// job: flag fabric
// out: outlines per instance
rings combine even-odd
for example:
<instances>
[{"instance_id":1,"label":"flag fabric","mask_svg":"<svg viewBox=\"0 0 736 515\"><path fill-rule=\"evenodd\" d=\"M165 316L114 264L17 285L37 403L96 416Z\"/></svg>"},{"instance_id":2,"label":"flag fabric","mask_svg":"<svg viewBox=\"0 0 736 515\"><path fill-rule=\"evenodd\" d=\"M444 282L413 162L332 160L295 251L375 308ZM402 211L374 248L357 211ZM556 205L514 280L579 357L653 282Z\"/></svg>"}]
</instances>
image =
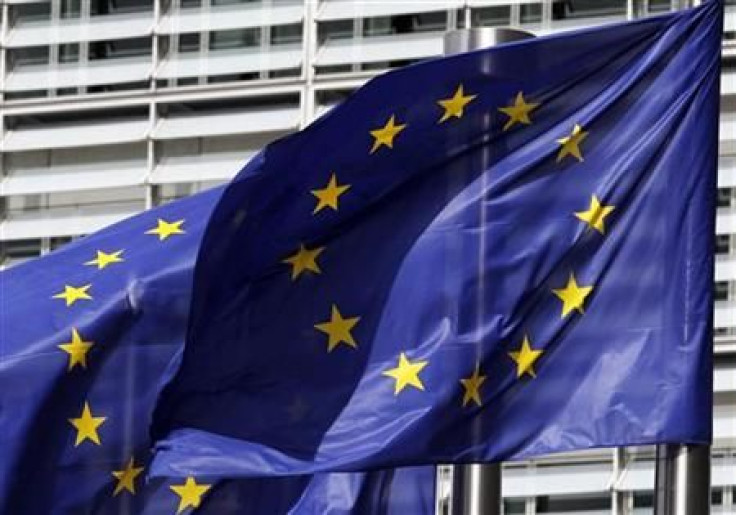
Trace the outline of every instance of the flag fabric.
<instances>
[{"instance_id":1,"label":"flag fabric","mask_svg":"<svg viewBox=\"0 0 736 515\"><path fill-rule=\"evenodd\" d=\"M262 479L223 479L217 476L146 480L150 452L149 425L158 393L177 367L186 331L195 258L208 217L223 189L219 188L136 216L71 244L47 256L20 265L0 273L1 310L0 315L0 514L128 513L171 514L197 509L197 513L309 514L386 513L434 513L434 468ZM301 408L295 403L288 413L298 418Z\"/></svg>"},{"instance_id":2,"label":"flag fabric","mask_svg":"<svg viewBox=\"0 0 736 515\"><path fill-rule=\"evenodd\" d=\"M302 132L271 144L228 187L210 219L196 266L192 309L182 365L157 406L153 428L159 439L152 474L224 473L241 476L342 471L443 462L489 462L594 447L664 443L705 443L711 440L712 263L722 5L714 0L694 9L634 22L539 38L422 63L380 76ZM296 400L305 408L297 420L285 412Z\"/></svg>"}]
</instances>

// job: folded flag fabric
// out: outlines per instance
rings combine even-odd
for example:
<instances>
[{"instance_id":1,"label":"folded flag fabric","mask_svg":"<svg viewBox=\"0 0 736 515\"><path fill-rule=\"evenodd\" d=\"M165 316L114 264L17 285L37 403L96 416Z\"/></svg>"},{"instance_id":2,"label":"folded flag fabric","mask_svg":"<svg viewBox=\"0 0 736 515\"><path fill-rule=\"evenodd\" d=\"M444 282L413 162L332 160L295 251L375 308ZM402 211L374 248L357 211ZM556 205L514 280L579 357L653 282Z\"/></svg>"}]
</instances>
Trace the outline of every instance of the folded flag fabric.
<instances>
[{"instance_id":1,"label":"folded flag fabric","mask_svg":"<svg viewBox=\"0 0 736 515\"><path fill-rule=\"evenodd\" d=\"M207 220L223 189L219 188L136 216L71 244L54 253L0 273L0 386L0 514L82 514L87 513L172 514L197 509L197 513L244 513L261 514L434 513L434 468L428 467L395 471L258 479L222 480L214 475L145 481L152 443L149 438L151 416L158 394L177 366L186 331L195 258ZM289 413L297 417L300 409L296 404Z\"/></svg>"},{"instance_id":2,"label":"folded flag fabric","mask_svg":"<svg viewBox=\"0 0 736 515\"><path fill-rule=\"evenodd\" d=\"M229 185L210 219L196 267L192 309L182 365L157 406L153 432L159 436L153 474L223 473L242 476L294 474L433 463L497 461L598 446L622 446L666 442L705 443L711 439L712 264L722 10L720 1L694 9L639 21L536 39L421 63L378 77L308 129L272 144ZM301 417L289 417L289 406L301 405Z\"/></svg>"}]
</instances>

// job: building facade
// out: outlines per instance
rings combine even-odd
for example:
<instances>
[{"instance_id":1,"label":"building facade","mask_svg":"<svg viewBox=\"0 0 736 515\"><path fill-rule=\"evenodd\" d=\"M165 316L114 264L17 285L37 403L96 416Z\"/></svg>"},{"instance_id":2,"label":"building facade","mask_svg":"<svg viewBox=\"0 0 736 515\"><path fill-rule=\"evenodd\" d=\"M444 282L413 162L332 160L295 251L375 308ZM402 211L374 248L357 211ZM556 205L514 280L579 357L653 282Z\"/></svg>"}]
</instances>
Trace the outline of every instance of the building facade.
<instances>
[{"instance_id":1,"label":"building facade","mask_svg":"<svg viewBox=\"0 0 736 515\"><path fill-rule=\"evenodd\" d=\"M65 243L141 211L224 182L267 142L302 128L370 78L389 69L442 54L444 31L469 26L512 26L541 34L662 13L680 7L678 0L166 0L2 0L0 30L0 269L48 252ZM715 341L716 354L713 465L713 513L736 513L736 199L736 0L728 0L723 53L721 148L717 215ZM652 448L575 453L504 466L505 513L651 514L654 473ZM439 482L440 498L448 494L449 481Z\"/></svg>"}]
</instances>

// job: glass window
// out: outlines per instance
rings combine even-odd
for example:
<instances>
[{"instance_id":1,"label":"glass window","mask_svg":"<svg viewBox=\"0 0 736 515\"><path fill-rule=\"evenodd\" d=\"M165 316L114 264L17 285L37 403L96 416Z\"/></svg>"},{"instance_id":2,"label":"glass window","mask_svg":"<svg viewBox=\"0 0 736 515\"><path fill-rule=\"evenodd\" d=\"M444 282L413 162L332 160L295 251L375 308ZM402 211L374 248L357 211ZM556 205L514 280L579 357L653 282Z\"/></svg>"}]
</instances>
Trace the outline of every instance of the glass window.
<instances>
[{"instance_id":1,"label":"glass window","mask_svg":"<svg viewBox=\"0 0 736 515\"><path fill-rule=\"evenodd\" d=\"M352 71L352 66L348 64L346 65L320 66L316 70L318 74L329 74L348 73Z\"/></svg>"},{"instance_id":2,"label":"glass window","mask_svg":"<svg viewBox=\"0 0 736 515\"><path fill-rule=\"evenodd\" d=\"M671 8L671 0L649 0L649 11L652 13L659 13L669 11Z\"/></svg>"},{"instance_id":3,"label":"glass window","mask_svg":"<svg viewBox=\"0 0 736 515\"><path fill-rule=\"evenodd\" d=\"M77 61L79 58L79 43L72 43L70 44L65 44L59 45L59 62L64 63Z\"/></svg>"},{"instance_id":4,"label":"glass window","mask_svg":"<svg viewBox=\"0 0 736 515\"><path fill-rule=\"evenodd\" d=\"M203 182L180 183L172 184L166 184L159 186L159 205L193 195L217 185L221 181L205 181Z\"/></svg>"},{"instance_id":5,"label":"glass window","mask_svg":"<svg viewBox=\"0 0 736 515\"><path fill-rule=\"evenodd\" d=\"M27 4L11 5L11 14L10 19L15 21L16 24L22 24L26 22L33 21L50 20L50 2L41 2L39 3L31 3Z\"/></svg>"},{"instance_id":6,"label":"glass window","mask_svg":"<svg viewBox=\"0 0 736 515\"><path fill-rule=\"evenodd\" d=\"M318 28L319 42L322 44L329 40L340 39L347 39L353 37L353 20L338 20L336 21L332 21L320 23Z\"/></svg>"},{"instance_id":7,"label":"glass window","mask_svg":"<svg viewBox=\"0 0 736 515\"><path fill-rule=\"evenodd\" d=\"M719 301L725 301L729 299L729 281L719 281L715 283L714 294L714 300Z\"/></svg>"},{"instance_id":8,"label":"glass window","mask_svg":"<svg viewBox=\"0 0 736 515\"><path fill-rule=\"evenodd\" d=\"M369 37L393 34L399 34L421 32L438 31L445 30L447 21L446 16L446 11L401 15L386 17L365 18L363 28L363 36Z\"/></svg>"},{"instance_id":9,"label":"glass window","mask_svg":"<svg viewBox=\"0 0 736 515\"><path fill-rule=\"evenodd\" d=\"M537 23L541 22L541 18L542 10L541 4L528 4L520 6L520 17L521 23Z\"/></svg>"},{"instance_id":10,"label":"glass window","mask_svg":"<svg viewBox=\"0 0 736 515\"><path fill-rule=\"evenodd\" d=\"M38 98L43 98L47 96L48 92L47 90L39 90L37 91L31 91L9 92L5 92L5 100L9 101L14 100L22 100Z\"/></svg>"},{"instance_id":11,"label":"glass window","mask_svg":"<svg viewBox=\"0 0 736 515\"><path fill-rule=\"evenodd\" d=\"M423 13L414 16L414 32L418 32L441 31L447 29L447 15L446 11L437 11L439 12Z\"/></svg>"},{"instance_id":12,"label":"glass window","mask_svg":"<svg viewBox=\"0 0 736 515\"><path fill-rule=\"evenodd\" d=\"M12 66L46 65L49 61L49 47L45 46L39 46L35 47L26 47L14 49L10 49L8 55Z\"/></svg>"},{"instance_id":13,"label":"glass window","mask_svg":"<svg viewBox=\"0 0 736 515\"><path fill-rule=\"evenodd\" d=\"M76 18L80 16L81 3L80 0L61 0L61 5L60 14L61 18Z\"/></svg>"},{"instance_id":14,"label":"glass window","mask_svg":"<svg viewBox=\"0 0 736 515\"><path fill-rule=\"evenodd\" d=\"M293 44L297 44L301 42L302 38L302 24L294 24L290 25L272 26L270 33L270 42L272 45Z\"/></svg>"},{"instance_id":15,"label":"glass window","mask_svg":"<svg viewBox=\"0 0 736 515\"><path fill-rule=\"evenodd\" d=\"M555 0L555 9L565 17L585 18L602 16L625 15L627 10L627 4L626 0Z\"/></svg>"},{"instance_id":16,"label":"glass window","mask_svg":"<svg viewBox=\"0 0 736 515\"><path fill-rule=\"evenodd\" d=\"M200 33L189 33L187 34L181 34L179 37L178 46L178 50L180 53L196 51L200 49Z\"/></svg>"},{"instance_id":17,"label":"glass window","mask_svg":"<svg viewBox=\"0 0 736 515\"><path fill-rule=\"evenodd\" d=\"M9 241L0 243L0 264L4 267L8 267L39 256L41 253L41 239L27 239L23 240Z\"/></svg>"},{"instance_id":18,"label":"glass window","mask_svg":"<svg viewBox=\"0 0 736 515\"><path fill-rule=\"evenodd\" d=\"M526 513L525 503L525 499L504 499L503 504L503 511L505 515L522 515Z\"/></svg>"},{"instance_id":19,"label":"glass window","mask_svg":"<svg viewBox=\"0 0 736 515\"><path fill-rule=\"evenodd\" d=\"M55 250L73 241L73 239L70 235L66 237L54 237L50 239L49 246L50 250Z\"/></svg>"},{"instance_id":20,"label":"glass window","mask_svg":"<svg viewBox=\"0 0 736 515\"><path fill-rule=\"evenodd\" d=\"M255 47L260 45L260 28L250 28L246 29L242 29L222 31L212 32L209 45L210 50L216 50L236 48Z\"/></svg>"},{"instance_id":21,"label":"glass window","mask_svg":"<svg viewBox=\"0 0 736 515\"><path fill-rule=\"evenodd\" d=\"M256 80L260 78L259 73L255 72L250 73L232 74L213 76L207 77L207 83L210 84L224 83L241 81Z\"/></svg>"},{"instance_id":22,"label":"glass window","mask_svg":"<svg viewBox=\"0 0 736 515\"><path fill-rule=\"evenodd\" d=\"M260 0L212 0L212 5L226 5L241 4L245 4L260 3Z\"/></svg>"},{"instance_id":23,"label":"glass window","mask_svg":"<svg viewBox=\"0 0 736 515\"><path fill-rule=\"evenodd\" d=\"M565 496L552 496L538 497L536 501L537 509L537 513L563 513L586 512L597 510L611 510L611 497L609 493L601 493L599 494L585 494Z\"/></svg>"},{"instance_id":24,"label":"glass window","mask_svg":"<svg viewBox=\"0 0 736 515\"><path fill-rule=\"evenodd\" d=\"M634 492L634 508L652 508L654 505L654 499L653 492Z\"/></svg>"},{"instance_id":25,"label":"glass window","mask_svg":"<svg viewBox=\"0 0 736 515\"><path fill-rule=\"evenodd\" d=\"M729 234L722 235L717 235L716 237L715 254L726 254L730 253L730 242L731 238Z\"/></svg>"},{"instance_id":26,"label":"glass window","mask_svg":"<svg viewBox=\"0 0 736 515\"><path fill-rule=\"evenodd\" d=\"M717 196L717 206L720 208L726 208L734 206L734 189L730 188L719 188Z\"/></svg>"},{"instance_id":27,"label":"glass window","mask_svg":"<svg viewBox=\"0 0 736 515\"><path fill-rule=\"evenodd\" d=\"M505 26L510 24L510 6L496 6L472 10L472 20L473 26L479 27L486 26ZM464 18L461 13L460 19Z\"/></svg>"},{"instance_id":28,"label":"glass window","mask_svg":"<svg viewBox=\"0 0 736 515\"><path fill-rule=\"evenodd\" d=\"M363 23L363 36L366 37L388 35L392 33L391 22L391 17L375 17L373 18L366 18Z\"/></svg>"},{"instance_id":29,"label":"glass window","mask_svg":"<svg viewBox=\"0 0 736 515\"><path fill-rule=\"evenodd\" d=\"M269 78L275 78L273 79L281 78L298 77L300 74L300 68L295 68L293 69L281 70L277 70L269 72Z\"/></svg>"},{"instance_id":30,"label":"glass window","mask_svg":"<svg viewBox=\"0 0 736 515\"><path fill-rule=\"evenodd\" d=\"M138 38L109 41L96 42L90 43L89 52L90 60L116 58L120 58L151 55L152 49L151 37L144 37Z\"/></svg>"},{"instance_id":31,"label":"glass window","mask_svg":"<svg viewBox=\"0 0 736 515\"><path fill-rule=\"evenodd\" d=\"M153 10L153 0L91 0L90 9L92 15L102 15L112 13L125 13L151 11Z\"/></svg>"}]
</instances>

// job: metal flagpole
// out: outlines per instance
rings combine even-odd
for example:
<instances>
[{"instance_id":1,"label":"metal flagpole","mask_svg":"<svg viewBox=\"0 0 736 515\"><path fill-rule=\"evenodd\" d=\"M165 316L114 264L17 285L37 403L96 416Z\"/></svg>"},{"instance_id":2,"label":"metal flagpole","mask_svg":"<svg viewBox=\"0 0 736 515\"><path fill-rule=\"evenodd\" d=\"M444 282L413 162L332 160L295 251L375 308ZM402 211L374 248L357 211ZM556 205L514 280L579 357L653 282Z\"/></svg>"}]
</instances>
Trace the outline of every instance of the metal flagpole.
<instances>
[{"instance_id":1,"label":"metal flagpole","mask_svg":"<svg viewBox=\"0 0 736 515\"><path fill-rule=\"evenodd\" d=\"M655 515L708 515L710 511L710 446L681 445L661 445L657 447L655 488Z\"/></svg>"},{"instance_id":2,"label":"metal flagpole","mask_svg":"<svg viewBox=\"0 0 736 515\"><path fill-rule=\"evenodd\" d=\"M707 445L678 445L658 445L656 452L655 500L655 515L669 515L710 514L711 500L711 448ZM676 9L699 6L702 0L672 0L672 8Z\"/></svg>"},{"instance_id":3,"label":"metal flagpole","mask_svg":"<svg viewBox=\"0 0 736 515\"><path fill-rule=\"evenodd\" d=\"M452 476L451 511L452 515L500 515L502 511L501 478L501 464L471 464L454 466ZM445 35L444 44L445 55L454 54L534 37L528 32L506 28L470 28L469 11L466 7L465 29L450 31ZM490 154L485 152L482 158L484 166L490 161ZM487 117L487 128L490 129L490 117Z\"/></svg>"}]
</instances>

